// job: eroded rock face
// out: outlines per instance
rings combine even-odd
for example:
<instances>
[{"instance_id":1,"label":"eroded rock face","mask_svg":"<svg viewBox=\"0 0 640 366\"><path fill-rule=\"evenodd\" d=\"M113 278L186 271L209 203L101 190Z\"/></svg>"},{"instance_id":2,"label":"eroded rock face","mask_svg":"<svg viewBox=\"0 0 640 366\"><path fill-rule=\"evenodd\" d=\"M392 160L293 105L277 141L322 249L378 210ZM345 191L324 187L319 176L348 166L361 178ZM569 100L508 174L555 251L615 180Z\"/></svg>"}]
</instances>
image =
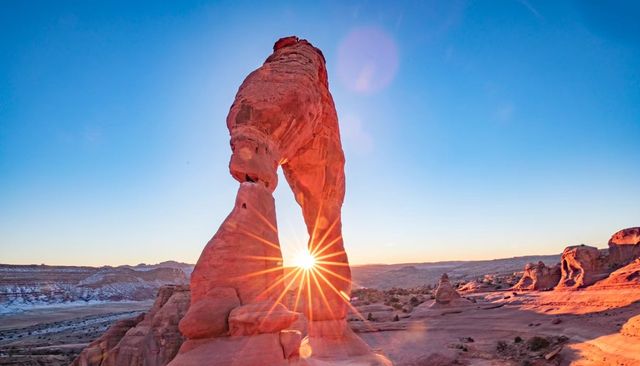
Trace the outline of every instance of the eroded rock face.
<instances>
[{"instance_id":1,"label":"eroded rock face","mask_svg":"<svg viewBox=\"0 0 640 366\"><path fill-rule=\"evenodd\" d=\"M621 334L622 334L629 337L640 338L640 315L637 315L637 316L630 318L623 326L621 330Z\"/></svg>"},{"instance_id":2,"label":"eroded rock face","mask_svg":"<svg viewBox=\"0 0 640 366\"><path fill-rule=\"evenodd\" d=\"M575 289L591 285L604 278L608 275L608 258L596 248L584 245L570 246L563 251L561 258L561 277L556 289Z\"/></svg>"},{"instance_id":3,"label":"eroded rock face","mask_svg":"<svg viewBox=\"0 0 640 366\"><path fill-rule=\"evenodd\" d=\"M453 301L460 298L460 296L456 290L453 287L450 282L447 274L446 273L442 275L437 288L435 292L435 303L444 305L449 304Z\"/></svg>"},{"instance_id":4,"label":"eroded rock face","mask_svg":"<svg viewBox=\"0 0 640 366\"><path fill-rule=\"evenodd\" d=\"M552 267L548 267L541 261L536 264L532 263L527 264L522 277L519 282L512 288L516 290L546 290L554 288L560 280L561 276L561 272L560 263Z\"/></svg>"},{"instance_id":5,"label":"eroded rock face","mask_svg":"<svg viewBox=\"0 0 640 366\"><path fill-rule=\"evenodd\" d=\"M116 323L103 335L83 350L72 364L76 366L115 366L128 365L132 366L165 365L174 358L184 340L178 329L178 322L186 313L189 303L189 287L185 285L165 285L159 289L157 299L148 313L135 318L121 321Z\"/></svg>"},{"instance_id":6,"label":"eroded rock face","mask_svg":"<svg viewBox=\"0 0 640 366\"><path fill-rule=\"evenodd\" d=\"M635 261L611 273L607 278L597 282L594 286L596 288L640 288L640 259L636 259Z\"/></svg>"},{"instance_id":7,"label":"eroded rock face","mask_svg":"<svg viewBox=\"0 0 640 366\"><path fill-rule=\"evenodd\" d=\"M345 190L344 165L345 160L341 144L336 110L329 90L324 57L320 51L308 42L294 37L286 37L275 43L273 53L260 68L251 73L240 87L227 118L227 124L231 137L232 156L229 164L232 177L241 182L256 182L273 192L277 183L276 168L280 165L297 202L301 207L310 238L308 245L311 252L320 254L326 258L324 267L337 275L325 278L330 286L321 282L322 287L336 289L325 291L328 306L314 301L312 309L305 309L308 317L317 320L344 318L346 314L345 295L350 294L351 274L341 235L341 211Z\"/></svg>"},{"instance_id":8,"label":"eroded rock face","mask_svg":"<svg viewBox=\"0 0 640 366\"><path fill-rule=\"evenodd\" d=\"M234 208L202 252L191 277L191 307L179 327L188 338L170 365L273 365L312 364L311 356L329 362L357 356L360 361L379 358L347 327L345 319L351 286L351 274L341 235L341 208L345 192L344 160L335 108L329 92L324 58L321 52L306 41L290 36L276 42L273 53L260 68L251 73L240 87L227 118L227 126L230 132L232 154L229 165L230 173L240 184ZM302 212L309 235L309 251L319 259L326 274L307 281L300 309L310 321L304 323L302 314L291 311L285 307L290 282L283 273L274 202L272 193L277 186L277 166L281 166ZM303 356L300 351L305 328L310 333L304 340L313 350Z\"/></svg>"},{"instance_id":9,"label":"eroded rock face","mask_svg":"<svg viewBox=\"0 0 640 366\"><path fill-rule=\"evenodd\" d=\"M633 228L623 229L614 234L608 242L609 248L609 261L614 268L628 263L640 257L640 227L635 227Z\"/></svg>"}]
</instances>

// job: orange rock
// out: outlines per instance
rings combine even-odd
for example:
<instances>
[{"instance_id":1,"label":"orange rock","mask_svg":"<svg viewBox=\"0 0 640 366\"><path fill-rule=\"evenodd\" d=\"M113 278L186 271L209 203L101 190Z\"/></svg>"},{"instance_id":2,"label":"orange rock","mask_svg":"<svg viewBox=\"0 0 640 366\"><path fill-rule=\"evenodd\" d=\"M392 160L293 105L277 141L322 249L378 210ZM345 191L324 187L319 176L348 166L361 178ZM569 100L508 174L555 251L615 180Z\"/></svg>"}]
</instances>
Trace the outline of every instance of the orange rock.
<instances>
[{"instance_id":1,"label":"orange rock","mask_svg":"<svg viewBox=\"0 0 640 366\"><path fill-rule=\"evenodd\" d=\"M280 343L280 337L279 333L269 333L251 336L235 337L221 337L204 340L188 341L184 343L179 354L168 364L171 366L192 366L197 365L252 366L263 365L276 366L288 366L289 362L285 359L283 350Z\"/></svg>"},{"instance_id":2,"label":"orange rock","mask_svg":"<svg viewBox=\"0 0 640 366\"><path fill-rule=\"evenodd\" d=\"M623 326L621 330L621 333L626 336L640 338L640 314L629 319Z\"/></svg>"},{"instance_id":3,"label":"orange rock","mask_svg":"<svg viewBox=\"0 0 640 366\"><path fill-rule=\"evenodd\" d=\"M318 300L307 312L307 316L316 320L343 318L346 314L345 296L349 296L351 274L341 235L341 208L345 193L344 157L341 145L336 111L328 86L324 57L320 51L308 42L294 37L287 37L276 42L273 53L260 68L251 73L240 87L227 118L227 123L231 136L232 157L230 163L230 171L233 177L241 182L258 182L273 192L277 184L276 168L280 165L297 201L302 208L304 219L310 238L308 245L310 251L326 258L323 266L337 276L326 276L328 284L321 281L320 286L326 295L328 306ZM320 287L312 282L312 293L318 293Z\"/></svg>"},{"instance_id":4,"label":"orange rock","mask_svg":"<svg viewBox=\"0 0 640 366\"><path fill-rule=\"evenodd\" d=\"M561 274L560 263L552 267L548 267L541 261L536 264L530 263L526 265L523 275L517 284L512 288L516 290L546 290L554 288L560 280Z\"/></svg>"},{"instance_id":5,"label":"orange rock","mask_svg":"<svg viewBox=\"0 0 640 366\"><path fill-rule=\"evenodd\" d=\"M236 289L241 305L265 300L282 291L283 287L276 282L282 275L282 263L276 226L275 205L271 192L261 184L245 182L240 185L234 208L214 236L205 247L194 269L191 278L192 304L202 300L211 289L223 287ZM269 288L273 291L265 291Z\"/></svg>"},{"instance_id":6,"label":"orange rock","mask_svg":"<svg viewBox=\"0 0 640 366\"><path fill-rule=\"evenodd\" d=\"M596 288L640 288L640 259L636 259L635 261L613 272L605 279L597 282L593 287Z\"/></svg>"},{"instance_id":7,"label":"orange rock","mask_svg":"<svg viewBox=\"0 0 640 366\"><path fill-rule=\"evenodd\" d=\"M448 276L445 272L441 277L437 288L435 292L435 302L439 304L448 304L455 300L460 298L460 296L450 283Z\"/></svg>"},{"instance_id":8,"label":"orange rock","mask_svg":"<svg viewBox=\"0 0 640 366\"><path fill-rule=\"evenodd\" d=\"M635 227L633 228L623 229L612 235L612 236L608 243L609 247L609 260L612 266L615 267L626 264L635 259L640 257L640 227Z\"/></svg>"},{"instance_id":9,"label":"orange rock","mask_svg":"<svg viewBox=\"0 0 640 366\"><path fill-rule=\"evenodd\" d=\"M608 273L608 260L606 256L596 248L584 245L570 246L563 251L561 258L561 278L556 289L575 289L591 285L600 280L607 277Z\"/></svg>"},{"instance_id":10,"label":"orange rock","mask_svg":"<svg viewBox=\"0 0 640 366\"><path fill-rule=\"evenodd\" d=\"M228 319L230 311L240 305L240 301L234 288L221 288L213 288L201 299L193 304L179 323L179 328L182 334L189 339L208 338L226 335L228 330Z\"/></svg>"},{"instance_id":11,"label":"orange rock","mask_svg":"<svg viewBox=\"0 0 640 366\"><path fill-rule=\"evenodd\" d=\"M94 341L89 344L72 363L72 366L84 366L101 365L110 350L114 348L121 340L127 331L135 326L144 319L144 314L141 314L135 317L118 321L109 327L109 328L104 334Z\"/></svg>"},{"instance_id":12,"label":"orange rock","mask_svg":"<svg viewBox=\"0 0 640 366\"><path fill-rule=\"evenodd\" d=\"M302 339L303 338L301 332L297 330L283 330L279 332L280 338L280 343L283 349L284 354L285 358L290 359L295 359L299 357L299 352Z\"/></svg>"},{"instance_id":13,"label":"orange rock","mask_svg":"<svg viewBox=\"0 0 640 366\"><path fill-rule=\"evenodd\" d=\"M242 336L259 334L264 333L273 333L288 328L293 322L297 320L300 314L288 310L284 305L277 303L264 302L255 304L243 305L232 310L229 316L229 331L231 336Z\"/></svg>"},{"instance_id":14,"label":"orange rock","mask_svg":"<svg viewBox=\"0 0 640 366\"><path fill-rule=\"evenodd\" d=\"M128 322L118 322L113 326L101 337L89 345L78 357L73 364L79 366L119 366L123 365L132 366L165 365L176 355L184 340L178 329L178 323L187 310L189 302L189 288L185 285L165 285L159 289L157 298L149 312L141 319L137 318Z\"/></svg>"},{"instance_id":15,"label":"orange rock","mask_svg":"<svg viewBox=\"0 0 640 366\"><path fill-rule=\"evenodd\" d=\"M321 360L340 360L350 362L349 357L356 356L371 365L387 364L347 327L345 319L351 288L351 274L341 235L341 209L345 193L344 160L336 111L329 91L324 56L308 42L293 36L277 40L273 52L261 67L249 74L240 87L227 118L232 153L229 165L230 174L241 183L234 208L202 252L191 277L192 299L188 319L180 326L189 338L170 365L255 365L306 364L308 360L298 359L300 338L290 326L302 331L305 327L298 314L287 310L282 304L287 294L278 237L273 192L277 185L277 169L280 165L296 200L301 207L309 236L308 248L326 274L306 281L303 302L309 334L308 350ZM213 310L217 305L207 300L211 290L222 287L236 289L241 305L231 309L228 319L230 337L196 338L203 336L221 335L223 314L233 303L225 304L224 311ZM216 312L209 317L207 311Z\"/></svg>"}]
</instances>

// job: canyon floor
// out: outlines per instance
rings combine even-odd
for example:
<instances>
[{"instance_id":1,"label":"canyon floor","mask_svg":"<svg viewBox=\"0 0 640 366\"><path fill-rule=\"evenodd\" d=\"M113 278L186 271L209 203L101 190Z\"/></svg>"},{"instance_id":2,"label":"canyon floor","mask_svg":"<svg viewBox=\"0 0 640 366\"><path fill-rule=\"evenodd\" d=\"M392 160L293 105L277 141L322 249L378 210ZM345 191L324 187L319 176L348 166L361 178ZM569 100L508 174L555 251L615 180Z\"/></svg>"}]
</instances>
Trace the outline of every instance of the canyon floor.
<instances>
[{"instance_id":1,"label":"canyon floor","mask_svg":"<svg viewBox=\"0 0 640 366\"><path fill-rule=\"evenodd\" d=\"M68 365L90 342L98 337L114 322L121 319L132 317L147 310L153 304L153 300L146 301L98 303L90 305L56 306L41 307L16 313L0 315L0 365Z\"/></svg>"},{"instance_id":2,"label":"canyon floor","mask_svg":"<svg viewBox=\"0 0 640 366\"><path fill-rule=\"evenodd\" d=\"M371 303L357 307L363 320L354 313L350 315L352 328L373 348L385 354L397 365L519 365L640 365L640 337L621 334L621 328L634 316L640 314L640 291L633 289L597 290L589 289L580 291L513 292L499 291L464 295L473 301L462 307L429 307L429 300L407 312L380 303ZM40 309L2 316L0 324L0 365L67 365L84 346L104 332L110 324L117 320L134 316L148 309L152 302L129 302Z\"/></svg>"},{"instance_id":3,"label":"canyon floor","mask_svg":"<svg viewBox=\"0 0 640 366\"><path fill-rule=\"evenodd\" d=\"M617 365L640 365L640 338L621 334L620 330L631 317L640 314L640 293L637 289L621 290L556 291L523 293L497 292L474 295L476 303L464 310L446 307L422 312L422 319L418 319L419 308L414 309L415 315L396 321L361 323L356 330L374 348L382 351L397 365Z\"/></svg>"}]
</instances>

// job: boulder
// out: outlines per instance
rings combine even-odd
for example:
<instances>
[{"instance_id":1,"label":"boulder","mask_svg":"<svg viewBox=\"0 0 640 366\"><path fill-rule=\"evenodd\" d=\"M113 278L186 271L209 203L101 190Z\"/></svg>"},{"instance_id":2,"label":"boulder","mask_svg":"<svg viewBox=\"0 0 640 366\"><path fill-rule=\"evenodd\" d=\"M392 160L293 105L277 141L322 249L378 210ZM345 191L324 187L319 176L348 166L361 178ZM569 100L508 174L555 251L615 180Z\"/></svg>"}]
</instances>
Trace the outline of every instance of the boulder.
<instances>
[{"instance_id":1,"label":"boulder","mask_svg":"<svg viewBox=\"0 0 640 366\"><path fill-rule=\"evenodd\" d=\"M122 365L135 366L152 366L168 364L178 352L184 340L178 329L178 322L186 313L189 302L190 293L188 285L165 285L159 289L157 298L149 312L143 316L131 320L127 322L119 322L115 324L102 336L97 340L93 342L74 360L73 365L82 366L118 366Z\"/></svg>"},{"instance_id":2,"label":"boulder","mask_svg":"<svg viewBox=\"0 0 640 366\"><path fill-rule=\"evenodd\" d=\"M608 276L608 260L605 254L600 251L596 248L582 244L577 246L569 246L563 252L561 258L561 277L556 289L575 289L591 285Z\"/></svg>"},{"instance_id":3,"label":"boulder","mask_svg":"<svg viewBox=\"0 0 640 366\"><path fill-rule=\"evenodd\" d=\"M450 283L448 276L445 272L441 277L441 278L435 292L435 302L439 304L445 305L450 303L455 300L460 298L460 296Z\"/></svg>"},{"instance_id":4,"label":"boulder","mask_svg":"<svg viewBox=\"0 0 640 366\"><path fill-rule=\"evenodd\" d=\"M561 272L560 263L552 267L548 267L541 261L536 264L530 263L526 265L522 276L518 283L512 288L515 290L546 290L554 288L560 280L561 276Z\"/></svg>"},{"instance_id":5,"label":"boulder","mask_svg":"<svg viewBox=\"0 0 640 366\"><path fill-rule=\"evenodd\" d=\"M283 305L279 303L264 302L255 304L243 305L232 310L229 316L229 331L231 336L245 336L266 333L274 333L289 328L298 318L301 314L290 311Z\"/></svg>"},{"instance_id":6,"label":"boulder","mask_svg":"<svg viewBox=\"0 0 640 366\"><path fill-rule=\"evenodd\" d=\"M608 243L609 249L609 262L613 268L617 268L626 264L640 257L640 227L634 227L621 230L612 235L612 236Z\"/></svg>"},{"instance_id":7,"label":"boulder","mask_svg":"<svg viewBox=\"0 0 640 366\"><path fill-rule=\"evenodd\" d=\"M228 318L232 309L240 306L240 301L234 288L217 287L208 291L204 298L190 306L186 314L179 323L179 329L184 336L191 339L208 338L226 335L229 329L228 322Z\"/></svg>"}]
</instances>

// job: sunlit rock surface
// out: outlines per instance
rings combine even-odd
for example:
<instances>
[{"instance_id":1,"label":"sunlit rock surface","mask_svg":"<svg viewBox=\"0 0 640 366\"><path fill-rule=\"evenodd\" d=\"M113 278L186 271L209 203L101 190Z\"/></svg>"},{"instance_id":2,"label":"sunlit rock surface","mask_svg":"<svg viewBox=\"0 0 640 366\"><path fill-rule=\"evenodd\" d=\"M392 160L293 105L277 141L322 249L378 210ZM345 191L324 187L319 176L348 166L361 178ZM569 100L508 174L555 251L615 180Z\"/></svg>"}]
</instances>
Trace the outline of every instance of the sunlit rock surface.
<instances>
[{"instance_id":1,"label":"sunlit rock surface","mask_svg":"<svg viewBox=\"0 0 640 366\"><path fill-rule=\"evenodd\" d=\"M336 111L329 90L324 58L321 52L307 41L292 36L276 41L273 53L260 68L249 74L240 87L227 118L232 154L229 165L230 173L240 184L234 208L203 251L191 277L191 304L186 316L180 323L180 330L188 339L170 365L251 365L390 364L385 358L374 353L347 325L345 320L351 285L351 274L341 235L341 209L345 193L344 161ZM283 273L274 202L272 192L277 188L277 166L281 166L301 210L310 237L308 247L320 267ZM290 310L284 304L292 284L296 284L299 295ZM299 321L306 316L307 322Z\"/></svg>"},{"instance_id":2,"label":"sunlit rock surface","mask_svg":"<svg viewBox=\"0 0 640 366\"><path fill-rule=\"evenodd\" d=\"M460 296L450 283L448 276L445 272L441 277L441 278L435 292L435 302L439 304L449 304L454 301L460 298Z\"/></svg>"},{"instance_id":3,"label":"sunlit rock surface","mask_svg":"<svg viewBox=\"0 0 640 366\"><path fill-rule=\"evenodd\" d=\"M612 235L612 236L608 243L609 247L609 261L613 267L623 265L639 257L640 257L640 227L634 227L621 230Z\"/></svg>"},{"instance_id":4,"label":"sunlit rock surface","mask_svg":"<svg viewBox=\"0 0 640 366\"><path fill-rule=\"evenodd\" d=\"M561 259L561 277L556 289L575 289L591 285L598 281L607 277L608 273L608 261L606 256L596 248L584 245L568 246L563 252Z\"/></svg>"},{"instance_id":5,"label":"sunlit rock surface","mask_svg":"<svg viewBox=\"0 0 640 366\"><path fill-rule=\"evenodd\" d=\"M178 322L184 315L189 304L189 288L185 285L167 285L160 288L158 295L154 304L147 314L132 319L120 321L114 325L103 335L84 349L72 365L77 366L116 366L127 365L131 366L166 365L175 357L184 339L178 329Z\"/></svg>"},{"instance_id":6,"label":"sunlit rock surface","mask_svg":"<svg viewBox=\"0 0 640 366\"><path fill-rule=\"evenodd\" d=\"M539 261L537 264L533 263L528 263L524 270L523 275L517 284L513 288L516 290L545 290L552 289L559 283L561 276L561 268L559 264L551 267L546 266L543 262Z\"/></svg>"}]
</instances>

